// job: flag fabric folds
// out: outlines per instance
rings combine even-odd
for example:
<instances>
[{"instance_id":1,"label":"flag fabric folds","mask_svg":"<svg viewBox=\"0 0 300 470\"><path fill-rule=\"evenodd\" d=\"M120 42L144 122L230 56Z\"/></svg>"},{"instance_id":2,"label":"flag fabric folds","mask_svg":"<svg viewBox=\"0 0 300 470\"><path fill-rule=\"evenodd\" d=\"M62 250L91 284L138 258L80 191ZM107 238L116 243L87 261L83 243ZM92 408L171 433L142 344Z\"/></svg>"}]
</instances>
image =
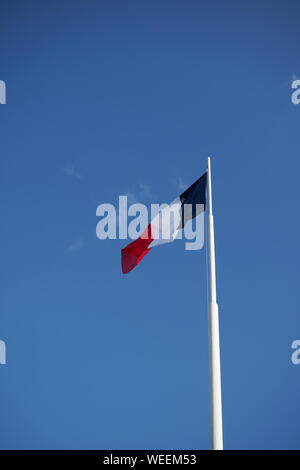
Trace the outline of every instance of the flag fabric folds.
<instances>
[{"instance_id":1,"label":"flag fabric folds","mask_svg":"<svg viewBox=\"0 0 300 470\"><path fill-rule=\"evenodd\" d=\"M124 274L130 272L143 258L152 248L161 244L172 242L176 237L179 231L184 228L185 224L205 210L206 204L206 195L207 173L207 171L176 199L169 205L163 208L152 220L142 235L121 250L121 257L122 271Z\"/></svg>"}]
</instances>

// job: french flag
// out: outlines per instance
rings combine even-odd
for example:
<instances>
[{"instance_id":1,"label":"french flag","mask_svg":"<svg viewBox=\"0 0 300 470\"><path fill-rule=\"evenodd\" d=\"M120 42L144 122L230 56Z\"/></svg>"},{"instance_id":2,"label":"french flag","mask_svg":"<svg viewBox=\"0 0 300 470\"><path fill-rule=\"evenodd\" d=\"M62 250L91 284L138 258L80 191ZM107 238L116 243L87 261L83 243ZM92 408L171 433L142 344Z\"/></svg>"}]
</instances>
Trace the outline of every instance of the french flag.
<instances>
[{"instance_id":1,"label":"french flag","mask_svg":"<svg viewBox=\"0 0 300 470\"><path fill-rule=\"evenodd\" d=\"M184 229L185 224L205 210L206 204L207 171L202 176L169 205L163 208L152 220L142 235L121 250L121 256L122 272L125 274L131 271L144 257L152 248L161 244L172 242L178 234L179 230Z\"/></svg>"}]
</instances>

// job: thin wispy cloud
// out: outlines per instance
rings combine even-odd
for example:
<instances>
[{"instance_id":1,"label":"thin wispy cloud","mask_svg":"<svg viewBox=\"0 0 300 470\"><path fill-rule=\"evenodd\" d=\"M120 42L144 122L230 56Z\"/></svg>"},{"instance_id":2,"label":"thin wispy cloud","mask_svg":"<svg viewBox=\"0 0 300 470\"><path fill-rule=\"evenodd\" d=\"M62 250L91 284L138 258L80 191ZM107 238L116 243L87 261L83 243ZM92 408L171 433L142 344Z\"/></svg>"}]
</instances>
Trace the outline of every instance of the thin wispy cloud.
<instances>
[{"instance_id":1,"label":"thin wispy cloud","mask_svg":"<svg viewBox=\"0 0 300 470\"><path fill-rule=\"evenodd\" d=\"M127 196L128 200L128 204L140 203L142 202L144 203L153 200L155 196L152 191L150 185L144 183L140 183L137 190L135 191L128 191L124 192L124 195Z\"/></svg>"},{"instance_id":2,"label":"thin wispy cloud","mask_svg":"<svg viewBox=\"0 0 300 470\"><path fill-rule=\"evenodd\" d=\"M71 243L70 244L68 247L68 252L72 252L72 253L80 251L84 246L84 242L80 239L78 239Z\"/></svg>"},{"instance_id":3,"label":"thin wispy cloud","mask_svg":"<svg viewBox=\"0 0 300 470\"><path fill-rule=\"evenodd\" d=\"M144 200L148 201L153 199L154 197L154 195L150 186L150 185L142 183L139 186L139 196Z\"/></svg>"},{"instance_id":4,"label":"thin wispy cloud","mask_svg":"<svg viewBox=\"0 0 300 470\"><path fill-rule=\"evenodd\" d=\"M293 73L291 77L289 78L287 82L285 82L285 86L288 85L290 87L295 80L300 80L300 76Z\"/></svg>"},{"instance_id":5,"label":"thin wispy cloud","mask_svg":"<svg viewBox=\"0 0 300 470\"><path fill-rule=\"evenodd\" d=\"M182 178L180 176L176 178L175 183L175 184L177 188L180 193L186 190L188 186L187 184L183 182Z\"/></svg>"},{"instance_id":6,"label":"thin wispy cloud","mask_svg":"<svg viewBox=\"0 0 300 470\"><path fill-rule=\"evenodd\" d=\"M81 175L77 172L73 166L70 166L63 168L63 174L67 177L81 179Z\"/></svg>"},{"instance_id":7,"label":"thin wispy cloud","mask_svg":"<svg viewBox=\"0 0 300 470\"><path fill-rule=\"evenodd\" d=\"M127 197L128 204L134 204L138 202L138 199L133 192L128 191L124 193L125 197L126 195Z\"/></svg>"}]
</instances>

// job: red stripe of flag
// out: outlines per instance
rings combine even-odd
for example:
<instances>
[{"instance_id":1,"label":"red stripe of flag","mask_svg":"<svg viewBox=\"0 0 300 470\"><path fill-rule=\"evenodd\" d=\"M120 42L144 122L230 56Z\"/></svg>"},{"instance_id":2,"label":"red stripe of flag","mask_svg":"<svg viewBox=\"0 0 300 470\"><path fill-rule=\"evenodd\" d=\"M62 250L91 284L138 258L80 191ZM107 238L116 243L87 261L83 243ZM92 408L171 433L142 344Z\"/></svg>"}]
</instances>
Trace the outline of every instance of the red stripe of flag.
<instances>
[{"instance_id":1,"label":"red stripe of flag","mask_svg":"<svg viewBox=\"0 0 300 470\"><path fill-rule=\"evenodd\" d=\"M152 248L147 248L153 240L151 229L151 224L149 224L142 236L135 240L131 243L121 250L121 255L122 271L124 274L130 272L143 258Z\"/></svg>"}]
</instances>

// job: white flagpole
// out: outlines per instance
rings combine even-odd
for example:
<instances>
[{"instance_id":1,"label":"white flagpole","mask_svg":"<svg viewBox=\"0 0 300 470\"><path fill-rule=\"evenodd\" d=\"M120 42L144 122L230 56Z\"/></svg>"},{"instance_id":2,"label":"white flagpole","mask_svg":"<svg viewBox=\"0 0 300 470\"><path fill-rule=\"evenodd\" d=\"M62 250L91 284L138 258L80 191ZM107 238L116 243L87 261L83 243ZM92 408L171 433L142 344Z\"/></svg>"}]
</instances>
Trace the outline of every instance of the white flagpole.
<instances>
[{"instance_id":1,"label":"white flagpole","mask_svg":"<svg viewBox=\"0 0 300 470\"><path fill-rule=\"evenodd\" d=\"M219 324L218 307L216 295L216 283L215 260L214 229L214 225L212 207L211 165L210 157L208 157L208 228L208 243L209 285L208 314L209 342L209 358L210 380L210 437L212 450L223 450L222 410L221 385L220 352L219 335Z\"/></svg>"}]
</instances>

